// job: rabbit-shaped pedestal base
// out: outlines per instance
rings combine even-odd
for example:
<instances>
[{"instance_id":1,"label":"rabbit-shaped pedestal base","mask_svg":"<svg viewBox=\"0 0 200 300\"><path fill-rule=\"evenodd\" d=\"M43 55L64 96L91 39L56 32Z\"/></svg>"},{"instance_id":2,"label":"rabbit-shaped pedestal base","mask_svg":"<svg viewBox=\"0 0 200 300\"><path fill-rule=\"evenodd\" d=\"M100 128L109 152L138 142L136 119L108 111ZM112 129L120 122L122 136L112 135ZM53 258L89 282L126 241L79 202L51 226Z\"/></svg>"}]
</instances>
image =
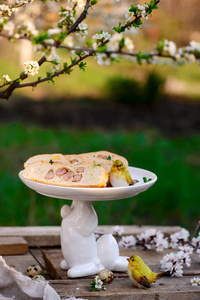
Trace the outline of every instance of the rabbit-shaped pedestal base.
<instances>
[{"instance_id":1,"label":"rabbit-shaped pedestal base","mask_svg":"<svg viewBox=\"0 0 200 300\"><path fill-rule=\"evenodd\" d=\"M78 201L74 200L71 206L64 205L61 210L62 221L61 228L61 246L64 259L61 263L61 269L68 269L67 275L72 278L97 274L101 269L108 269L114 271L126 271L127 269L128 262L125 257L119 255L119 249L115 238L110 234L105 234L96 241L94 233L98 224L98 219L91 201Z\"/></svg>"}]
</instances>

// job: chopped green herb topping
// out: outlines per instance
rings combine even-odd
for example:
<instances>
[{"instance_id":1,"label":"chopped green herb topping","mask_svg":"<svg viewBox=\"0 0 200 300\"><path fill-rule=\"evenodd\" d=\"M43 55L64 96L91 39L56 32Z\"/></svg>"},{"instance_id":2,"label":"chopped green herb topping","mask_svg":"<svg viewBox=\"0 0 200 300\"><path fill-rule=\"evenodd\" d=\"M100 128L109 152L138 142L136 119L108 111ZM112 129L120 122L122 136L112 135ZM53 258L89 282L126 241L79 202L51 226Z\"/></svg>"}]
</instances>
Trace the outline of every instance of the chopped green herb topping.
<instances>
[{"instance_id":1,"label":"chopped green herb topping","mask_svg":"<svg viewBox=\"0 0 200 300\"><path fill-rule=\"evenodd\" d=\"M111 160L111 156L109 155L107 158L107 160L111 161L109 160Z\"/></svg>"},{"instance_id":2,"label":"chopped green herb topping","mask_svg":"<svg viewBox=\"0 0 200 300\"><path fill-rule=\"evenodd\" d=\"M54 162L50 159L49 163L52 165L53 163Z\"/></svg>"},{"instance_id":3,"label":"chopped green herb topping","mask_svg":"<svg viewBox=\"0 0 200 300\"><path fill-rule=\"evenodd\" d=\"M93 160L94 166L101 166L101 164L96 164L95 160L94 162Z\"/></svg>"}]
</instances>

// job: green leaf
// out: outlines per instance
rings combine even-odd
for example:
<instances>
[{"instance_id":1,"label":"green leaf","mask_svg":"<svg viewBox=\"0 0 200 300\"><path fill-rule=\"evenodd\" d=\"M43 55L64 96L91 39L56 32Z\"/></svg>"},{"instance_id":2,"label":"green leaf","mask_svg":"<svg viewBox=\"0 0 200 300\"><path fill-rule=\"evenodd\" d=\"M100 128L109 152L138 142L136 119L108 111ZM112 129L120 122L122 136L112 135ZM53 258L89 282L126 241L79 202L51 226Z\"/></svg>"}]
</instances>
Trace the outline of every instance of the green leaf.
<instances>
[{"instance_id":1,"label":"green leaf","mask_svg":"<svg viewBox=\"0 0 200 300\"><path fill-rule=\"evenodd\" d=\"M156 48L158 52L162 52L164 48L165 39L164 39L157 44L157 48Z\"/></svg>"},{"instance_id":2,"label":"green leaf","mask_svg":"<svg viewBox=\"0 0 200 300\"><path fill-rule=\"evenodd\" d=\"M64 61L63 66L64 69L67 68L68 64L69 63L65 62Z\"/></svg>"},{"instance_id":3,"label":"green leaf","mask_svg":"<svg viewBox=\"0 0 200 300\"><path fill-rule=\"evenodd\" d=\"M15 81L19 83L23 80L20 78L19 78Z\"/></svg>"},{"instance_id":4,"label":"green leaf","mask_svg":"<svg viewBox=\"0 0 200 300\"><path fill-rule=\"evenodd\" d=\"M73 64L77 61L77 60L76 56L75 58L70 57L72 65Z\"/></svg>"},{"instance_id":5,"label":"green leaf","mask_svg":"<svg viewBox=\"0 0 200 300\"><path fill-rule=\"evenodd\" d=\"M101 47L97 47L99 48L97 49L99 53L102 53L106 51L107 50L107 46L105 45Z\"/></svg>"},{"instance_id":6,"label":"green leaf","mask_svg":"<svg viewBox=\"0 0 200 300\"><path fill-rule=\"evenodd\" d=\"M139 19L137 20L133 23L133 26L136 28L140 28L141 30L141 26L139 26L143 24L141 20L142 19Z\"/></svg>"},{"instance_id":7,"label":"green leaf","mask_svg":"<svg viewBox=\"0 0 200 300\"><path fill-rule=\"evenodd\" d=\"M119 33L123 32L126 30L121 26L121 22L120 21L118 26L113 28L113 30Z\"/></svg>"},{"instance_id":8,"label":"green leaf","mask_svg":"<svg viewBox=\"0 0 200 300\"><path fill-rule=\"evenodd\" d=\"M124 36L120 42L120 46L123 47L125 46L125 39Z\"/></svg>"},{"instance_id":9,"label":"green leaf","mask_svg":"<svg viewBox=\"0 0 200 300\"><path fill-rule=\"evenodd\" d=\"M53 60L53 64L58 65L60 64L55 60Z\"/></svg>"},{"instance_id":10,"label":"green leaf","mask_svg":"<svg viewBox=\"0 0 200 300\"><path fill-rule=\"evenodd\" d=\"M37 44L44 43L46 39L49 39L49 36L47 32L40 32L38 36L34 36L32 39L32 43L35 44Z\"/></svg>"},{"instance_id":11,"label":"green leaf","mask_svg":"<svg viewBox=\"0 0 200 300\"><path fill-rule=\"evenodd\" d=\"M80 50L76 50L78 51L75 51L76 55L81 56L83 53L84 52Z\"/></svg>"},{"instance_id":12,"label":"green leaf","mask_svg":"<svg viewBox=\"0 0 200 300\"><path fill-rule=\"evenodd\" d=\"M91 5L94 5L98 3L98 0L92 0L91 3Z\"/></svg>"},{"instance_id":13,"label":"green leaf","mask_svg":"<svg viewBox=\"0 0 200 300\"><path fill-rule=\"evenodd\" d=\"M46 72L46 76L49 77L52 75L52 72Z\"/></svg>"},{"instance_id":14,"label":"green leaf","mask_svg":"<svg viewBox=\"0 0 200 300\"><path fill-rule=\"evenodd\" d=\"M87 39L86 41L86 45L89 47L92 47L92 43L93 44L91 39Z\"/></svg>"},{"instance_id":15,"label":"green leaf","mask_svg":"<svg viewBox=\"0 0 200 300\"><path fill-rule=\"evenodd\" d=\"M137 11L137 7L133 5L131 5L131 9L130 7L129 12L133 12L135 15Z\"/></svg>"},{"instance_id":16,"label":"green leaf","mask_svg":"<svg viewBox=\"0 0 200 300\"><path fill-rule=\"evenodd\" d=\"M70 75L73 70L73 69L70 68L70 69L65 70L65 74L66 74Z\"/></svg>"},{"instance_id":17,"label":"green leaf","mask_svg":"<svg viewBox=\"0 0 200 300\"><path fill-rule=\"evenodd\" d=\"M107 158L108 162L109 161L111 160L111 156L109 155Z\"/></svg>"},{"instance_id":18,"label":"green leaf","mask_svg":"<svg viewBox=\"0 0 200 300\"><path fill-rule=\"evenodd\" d=\"M81 70L85 71L86 63L82 62L80 62L79 67Z\"/></svg>"},{"instance_id":19,"label":"green leaf","mask_svg":"<svg viewBox=\"0 0 200 300\"><path fill-rule=\"evenodd\" d=\"M38 81L42 80L41 79L41 77L38 77Z\"/></svg>"},{"instance_id":20,"label":"green leaf","mask_svg":"<svg viewBox=\"0 0 200 300\"><path fill-rule=\"evenodd\" d=\"M54 79L52 78L50 78L49 81L53 83L55 83Z\"/></svg>"},{"instance_id":21,"label":"green leaf","mask_svg":"<svg viewBox=\"0 0 200 300\"><path fill-rule=\"evenodd\" d=\"M200 58L200 50L199 52L196 48L193 52L194 56L198 59Z\"/></svg>"},{"instance_id":22,"label":"green leaf","mask_svg":"<svg viewBox=\"0 0 200 300\"><path fill-rule=\"evenodd\" d=\"M151 0L149 5L150 9L158 9L158 6L156 5L154 0Z\"/></svg>"}]
</instances>

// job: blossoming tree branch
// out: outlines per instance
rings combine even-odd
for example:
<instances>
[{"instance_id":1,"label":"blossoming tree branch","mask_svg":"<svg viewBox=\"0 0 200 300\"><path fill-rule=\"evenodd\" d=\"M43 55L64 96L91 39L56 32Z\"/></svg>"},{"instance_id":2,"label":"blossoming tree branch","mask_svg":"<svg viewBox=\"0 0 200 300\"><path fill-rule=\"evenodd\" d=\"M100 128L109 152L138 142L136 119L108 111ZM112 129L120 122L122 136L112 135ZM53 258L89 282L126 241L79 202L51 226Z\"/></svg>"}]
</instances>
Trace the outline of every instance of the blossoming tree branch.
<instances>
[{"instance_id":1,"label":"blossoming tree branch","mask_svg":"<svg viewBox=\"0 0 200 300\"><path fill-rule=\"evenodd\" d=\"M48 1L40 0L47 6L53 2L58 9L58 17L55 25L47 29L42 29L34 27L34 22L21 23L23 18L19 15L29 13L27 8L32 5L35 0L4 0L5 4L0 4L0 37L13 42L24 39L30 41L33 46L33 51L42 56L39 60L29 60L24 62L23 70L19 74L17 78L10 78L9 74L4 75L0 82L0 98L5 99L9 99L15 89L30 87L34 88L39 84L46 82L50 82L54 83L54 79L61 75L70 75L74 68L77 67L84 71L86 67L86 61L88 57L94 57L99 65L110 65L110 63L117 60L121 57L130 58L132 62L134 58L137 63L141 65L144 61L148 63L154 64L161 59L168 59L175 61L200 62L200 43L192 41L187 46L177 49L176 44L163 38L149 54L141 51L134 52L134 44L130 32L132 28L141 28L143 23L143 19L147 20L152 14L153 10L157 9L160 0L152 0L141 5L131 5L125 16L121 16L121 20L108 32L101 30L91 35L86 22L88 16L98 2L97 0L68 0L64 1L54 0ZM57 52L60 48L65 49L69 55L68 59L60 57ZM49 71L44 75L40 75L43 64L49 64ZM32 80L30 79L37 74L37 79Z\"/></svg>"}]
</instances>

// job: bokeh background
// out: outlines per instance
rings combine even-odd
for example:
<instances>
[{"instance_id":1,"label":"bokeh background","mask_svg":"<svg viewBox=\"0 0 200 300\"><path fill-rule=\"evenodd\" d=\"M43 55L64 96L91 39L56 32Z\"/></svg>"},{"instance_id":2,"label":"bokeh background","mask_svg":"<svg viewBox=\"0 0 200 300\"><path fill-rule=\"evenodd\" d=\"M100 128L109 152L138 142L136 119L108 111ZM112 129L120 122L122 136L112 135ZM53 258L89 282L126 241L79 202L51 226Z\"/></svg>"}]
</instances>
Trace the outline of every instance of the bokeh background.
<instances>
[{"instance_id":1,"label":"bokeh background","mask_svg":"<svg viewBox=\"0 0 200 300\"><path fill-rule=\"evenodd\" d=\"M29 189L20 181L18 174L23 168L23 163L31 156L42 153L58 153L69 154L103 150L107 150L126 157L130 165L152 171L158 176L158 181L151 189L133 198L114 201L95 202L94 206L97 212L100 225L134 225L179 225L192 230L199 219L200 203L200 72L198 64L176 65L164 62L159 65L139 65L124 59L109 66L99 66L92 57L87 63L86 72L75 69L70 76L59 76L54 84L46 83L33 90L29 88L16 91L8 101L0 99L0 226L57 225L61 224L60 209L67 201L45 197ZM150 20L144 22L143 29L129 33L135 44L135 50L151 51L162 38L175 41L178 47L185 46L192 40L200 41L199 0L194 0L162 1ZM22 41L11 44L3 38L0 41L0 79L4 74L8 74L14 79L22 69L22 62L34 57L28 42ZM106 29L108 25L112 27L118 24L118 18L125 13L131 4L144 3L140 1L106 1L102 0L89 15L88 24L92 33ZM54 10L40 17L49 22L54 18Z\"/></svg>"}]
</instances>

